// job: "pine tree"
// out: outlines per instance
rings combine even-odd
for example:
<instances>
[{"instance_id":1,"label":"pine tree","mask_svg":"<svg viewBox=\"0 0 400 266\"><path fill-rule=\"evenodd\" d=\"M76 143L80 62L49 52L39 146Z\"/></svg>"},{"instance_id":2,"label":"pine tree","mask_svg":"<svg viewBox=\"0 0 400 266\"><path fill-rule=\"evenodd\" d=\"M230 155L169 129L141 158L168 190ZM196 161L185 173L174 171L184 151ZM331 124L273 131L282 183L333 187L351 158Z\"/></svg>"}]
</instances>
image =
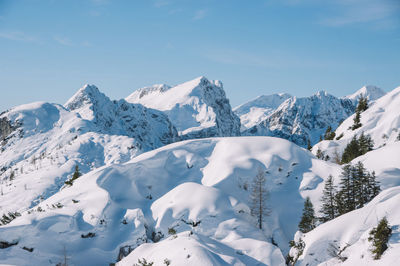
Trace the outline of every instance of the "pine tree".
<instances>
[{"instance_id":1,"label":"pine tree","mask_svg":"<svg viewBox=\"0 0 400 266\"><path fill-rule=\"evenodd\" d=\"M362 125L360 121L360 113L361 113L360 111L356 111L356 114L353 121L354 121L353 126L352 125L351 129L354 130L361 127Z\"/></svg>"},{"instance_id":2,"label":"pine tree","mask_svg":"<svg viewBox=\"0 0 400 266\"><path fill-rule=\"evenodd\" d=\"M368 201L370 201L376 196L379 194L381 190L380 187L379 183L376 179L375 173L373 170L372 174L368 173L367 176L367 183L368 197Z\"/></svg>"},{"instance_id":3,"label":"pine tree","mask_svg":"<svg viewBox=\"0 0 400 266\"><path fill-rule=\"evenodd\" d=\"M392 230L385 216L380 221L377 227L373 228L370 233L369 239L367 240L372 241L373 247L372 252L374 255L374 259L378 260L379 259L380 259L385 250L388 248L387 244L392 233Z\"/></svg>"},{"instance_id":4,"label":"pine tree","mask_svg":"<svg viewBox=\"0 0 400 266\"><path fill-rule=\"evenodd\" d=\"M342 207L342 211L341 209L340 214L346 213L355 209L355 196L354 185L352 177L353 173L353 168L349 165L345 165L341 174L341 179L339 188L340 194L340 200L339 198L337 199L341 201Z\"/></svg>"},{"instance_id":5,"label":"pine tree","mask_svg":"<svg viewBox=\"0 0 400 266\"><path fill-rule=\"evenodd\" d=\"M327 140L332 140L334 139L336 134L335 133L334 131L333 133L331 126L328 126L324 135L324 139Z\"/></svg>"},{"instance_id":6,"label":"pine tree","mask_svg":"<svg viewBox=\"0 0 400 266\"><path fill-rule=\"evenodd\" d=\"M368 135L364 135L364 132L362 132L358 140L359 146L359 154L361 155L366 153L372 150L374 145L374 143L370 136Z\"/></svg>"},{"instance_id":7,"label":"pine tree","mask_svg":"<svg viewBox=\"0 0 400 266\"><path fill-rule=\"evenodd\" d=\"M74 173L72 177L72 181L73 181L80 177L81 175L81 173L80 173L78 165L77 166L76 164Z\"/></svg>"},{"instance_id":8,"label":"pine tree","mask_svg":"<svg viewBox=\"0 0 400 266\"><path fill-rule=\"evenodd\" d=\"M265 187L266 181L265 174L261 167L259 168L257 173L253 180L252 184L251 201L251 215L257 217L257 220L259 229L262 229L262 225L266 216L269 215L269 211L267 207L268 192Z\"/></svg>"},{"instance_id":9,"label":"pine tree","mask_svg":"<svg viewBox=\"0 0 400 266\"><path fill-rule=\"evenodd\" d=\"M323 159L324 158L324 154L319 147L316 154L316 157L319 159Z\"/></svg>"},{"instance_id":10,"label":"pine tree","mask_svg":"<svg viewBox=\"0 0 400 266\"><path fill-rule=\"evenodd\" d=\"M399 133L396 139L398 140L396 141L400 141L400 131Z\"/></svg>"},{"instance_id":11,"label":"pine tree","mask_svg":"<svg viewBox=\"0 0 400 266\"><path fill-rule=\"evenodd\" d=\"M65 184L72 186L73 185L73 181L74 181L81 176L81 173L80 173L78 165L76 165L75 168L75 170L72 176L72 178L66 181L65 180Z\"/></svg>"},{"instance_id":12,"label":"pine tree","mask_svg":"<svg viewBox=\"0 0 400 266\"><path fill-rule=\"evenodd\" d=\"M362 112L368 109L368 99L363 95L361 95L359 99L358 106L357 104L356 111L361 113Z\"/></svg>"},{"instance_id":13,"label":"pine tree","mask_svg":"<svg viewBox=\"0 0 400 266\"><path fill-rule=\"evenodd\" d=\"M307 143L307 148L310 152L312 148L310 140L308 138Z\"/></svg>"},{"instance_id":14,"label":"pine tree","mask_svg":"<svg viewBox=\"0 0 400 266\"><path fill-rule=\"evenodd\" d=\"M299 224L298 226L300 231L304 233L306 233L310 231L315 228L315 223L316 219L314 211L313 205L309 197L307 197L304 203L303 213Z\"/></svg>"},{"instance_id":15,"label":"pine tree","mask_svg":"<svg viewBox=\"0 0 400 266\"><path fill-rule=\"evenodd\" d=\"M356 136L353 136L352 140L348 143L343 152L342 157L342 164L348 163L352 160L358 156L359 150L358 140L357 140Z\"/></svg>"},{"instance_id":16,"label":"pine tree","mask_svg":"<svg viewBox=\"0 0 400 266\"><path fill-rule=\"evenodd\" d=\"M343 191L338 191L335 196L335 213L339 216L346 213L347 211L347 209L344 200L344 195Z\"/></svg>"},{"instance_id":17,"label":"pine tree","mask_svg":"<svg viewBox=\"0 0 400 266\"><path fill-rule=\"evenodd\" d=\"M322 215L321 220L324 222L334 219L336 216L336 210L335 199L336 189L333 183L333 177L331 174L326 181L324 186L323 195L321 199L322 203L322 206L320 212Z\"/></svg>"},{"instance_id":18,"label":"pine tree","mask_svg":"<svg viewBox=\"0 0 400 266\"><path fill-rule=\"evenodd\" d=\"M368 181L368 177L367 172L362 163L358 162L354 168L353 166L352 176L354 187L354 192L355 208L361 208L363 207L365 203L369 202L369 198L368 185L367 187Z\"/></svg>"}]
</instances>

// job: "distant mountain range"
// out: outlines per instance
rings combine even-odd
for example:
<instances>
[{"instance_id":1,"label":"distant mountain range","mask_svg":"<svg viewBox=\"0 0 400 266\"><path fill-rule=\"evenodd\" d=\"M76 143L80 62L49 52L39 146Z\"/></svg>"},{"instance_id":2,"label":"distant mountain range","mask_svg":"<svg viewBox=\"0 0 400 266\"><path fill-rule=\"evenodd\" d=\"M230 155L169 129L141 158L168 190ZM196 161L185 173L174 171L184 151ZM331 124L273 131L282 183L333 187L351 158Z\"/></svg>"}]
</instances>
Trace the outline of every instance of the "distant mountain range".
<instances>
[{"instance_id":1,"label":"distant mountain range","mask_svg":"<svg viewBox=\"0 0 400 266\"><path fill-rule=\"evenodd\" d=\"M144 259L158 265L285 265L285 256L293 250L288 241L301 237L305 244L304 252L298 258L297 265L335 265L343 263L329 251L334 243L341 251L349 265L374 265L367 238L370 230L386 215L393 229L388 250L382 258L382 265L398 265L400 213L397 208L400 192L400 87L386 93L374 86L365 86L353 94L340 98L321 91L309 97L298 97L282 93L259 97L232 109L221 82L200 77L176 86L156 85L139 89L124 99L112 101L94 85L84 85L64 104L38 102L14 107L0 114L0 265L57 265L67 259L71 265L133 265ZM307 234L300 233L297 226L301 217L304 200L309 196L317 214L322 204L321 197L326 180L333 175L335 186L339 185L342 168L333 158L341 155L349 142L363 133L370 136L374 143L373 150L352 160L352 164L362 162L368 170L374 171L383 191L364 207L321 224ZM269 190L268 207L270 212L263 222L263 230L259 229L250 205L254 177L260 170L266 177L265 189ZM360 114L360 126L353 130L355 108L361 95L368 98L369 108ZM335 133L333 140L319 140L330 125ZM316 157L318 151L329 157L321 160ZM76 180L71 178L77 169L81 174ZM313 145L311 152L305 149L309 141Z\"/></svg>"}]
</instances>

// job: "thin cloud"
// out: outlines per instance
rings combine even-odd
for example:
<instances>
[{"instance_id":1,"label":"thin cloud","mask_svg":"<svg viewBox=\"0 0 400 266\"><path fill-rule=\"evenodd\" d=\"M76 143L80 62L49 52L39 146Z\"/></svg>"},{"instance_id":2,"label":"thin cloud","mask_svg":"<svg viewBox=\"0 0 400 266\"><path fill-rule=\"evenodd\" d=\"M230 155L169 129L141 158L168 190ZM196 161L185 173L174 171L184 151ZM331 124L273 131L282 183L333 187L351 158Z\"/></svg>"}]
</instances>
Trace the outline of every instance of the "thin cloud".
<instances>
[{"instance_id":1,"label":"thin cloud","mask_svg":"<svg viewBox=\"0 0 400 266\"><path fill-rule=\"evenodd\" d=\"M170 1L166 0L158 0L154 2L154 7L159 8L166 6L170 4Z\"/></svg>"},{"instance_id":2,"label":"thin cloud","mask_svg":"<svg viewBox=\"0 0 400 266\"><path fill-rule=\"evenodd\" d=\"M38 40L37 38L27 34L23 32L17 31L12 31L10 32L0 32L0 38L16 41L29 42L38 42Z\"/></svg>"},{"instance_id":3,"label":"thin cloud","mask_svg":"<svg viewBox=\"0 0 400 266\"><path fill-rule=\"evenodd\" d=\"M109 3L111 1L107 0L91 0L92 3L96 5L105 5Z\"/></svg>"},{"instance_id":4,"label":"thin cloud","mask_svg":"<svg viewBox=\"0 0 400 266\"><path fill-rule=\"evenodd\" d=\"M353 24L368 23L376 23L382 26L392 26L396 21L395 17L400 14L400 2L392 0L342 0L336 2L339 9L338 14L325 18L320 21L324 25L336 27L349 25Z\"/></svg>"},{"instance_id":5,"label":"thin cloud","mask_svg":"<svg viewBox=\"0 0 400 266\"><path fill-rule=\"evenodd\" d=\"M207 13L208 12L204 9L200 9L202 10L198 10L196 11L194 17L193 15L193 20L200 20L206 17Z\"/></svg>"},{"instance_id":6,"label":"thin cloud","mask_svg":"<svg viewBox=\"0 0 400 266\"><path fill-rule=\"evenodd\" d=\"M53 39L60 44L66 46L74 46L74 43L68 38L60 36L54 36Z\"/></svg>"}]
</instances>

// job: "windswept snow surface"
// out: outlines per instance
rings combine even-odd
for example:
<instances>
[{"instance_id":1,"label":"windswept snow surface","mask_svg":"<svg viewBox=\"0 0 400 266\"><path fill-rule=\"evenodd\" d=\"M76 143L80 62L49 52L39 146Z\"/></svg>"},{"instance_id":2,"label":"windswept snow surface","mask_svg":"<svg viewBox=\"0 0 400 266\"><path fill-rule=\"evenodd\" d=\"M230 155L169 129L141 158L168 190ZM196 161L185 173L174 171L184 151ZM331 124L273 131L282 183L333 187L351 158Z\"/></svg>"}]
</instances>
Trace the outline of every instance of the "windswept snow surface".
<instances>
[{"instance_id":1,"label":"windswept snow surface","mask_svg":"<svg viewBox=\"0 0 400 266\"><path fill-rule=\"evenodd\" d=\"M221 136L236 136L240 135L240 120L232 111L229 102L225 94L221 81L211 81L204 77L200 77L179 85L172 87L165 85L157 85L140 89L134 92L125 99L129 102L142 104L147 107L156 109L162 111L167 114L169 118L178 130L180 135L185 139Z\"/></svg>"},{"instance_id":2,"label":"windswept snow surface","mask_svg":"<svg viewBox=\"0 0 400 266\"><path fill-rule=\"evenodd\" d=\"M258 265L284 265L284 256L288 251L288 242L296 231L305 197L310 196L317 208L324 180L330 175L339 175L340 169L337 165L316 159L310 152L282 139L270 137L235 137L192 140L171 144L138 156L126 163L101 167L78 178L71 187L67 187L29 210L7 225L0 227L0 241L18 240L18 245L0 251L0 262L19 265L42 265L55 264L62 261L64 246L71 265L104 265L116 261L120 248L130 246L133 251L118 264L131 265L143 258L160 266L165 259L171 260L171 265ZM249 201L252 180L259 168L266 170L267 187L270 192L268 203L271 213L263 224L264 230L258 230L255 217L250 216ZM23 246L35 248L33 253L22 250ZM90 232L95 233L95 237L81 238Z\"/></svg>"}]
</instances>

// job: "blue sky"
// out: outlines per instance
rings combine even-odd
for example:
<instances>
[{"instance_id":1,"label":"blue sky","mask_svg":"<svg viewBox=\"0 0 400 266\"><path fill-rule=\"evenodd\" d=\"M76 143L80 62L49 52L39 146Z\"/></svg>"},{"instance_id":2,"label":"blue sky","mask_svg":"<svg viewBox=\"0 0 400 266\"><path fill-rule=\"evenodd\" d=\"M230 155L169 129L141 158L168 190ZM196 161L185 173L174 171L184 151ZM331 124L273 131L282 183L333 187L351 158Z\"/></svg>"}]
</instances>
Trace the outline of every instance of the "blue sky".
<instances>
[{"instance_id":1,"label":"blue sky","mask_svg":"<svg viewBox=\"0 0 400 266\"><path fill-rule=\"evenodd\" d=\"M13 106L38 100L63 103L85 83L95 84L112 99L124 98L137 88L157 83L178 84L202 75L223 81L227 95L234 106L262 94L286 92L299 96L306 96L323 89L337 96L349 94L366 84L376 85L388 91L400 85L400 1L396 0L222 0L114 0L0 0L0 92L0 111Z\"/></svg>"}]
</instances>

